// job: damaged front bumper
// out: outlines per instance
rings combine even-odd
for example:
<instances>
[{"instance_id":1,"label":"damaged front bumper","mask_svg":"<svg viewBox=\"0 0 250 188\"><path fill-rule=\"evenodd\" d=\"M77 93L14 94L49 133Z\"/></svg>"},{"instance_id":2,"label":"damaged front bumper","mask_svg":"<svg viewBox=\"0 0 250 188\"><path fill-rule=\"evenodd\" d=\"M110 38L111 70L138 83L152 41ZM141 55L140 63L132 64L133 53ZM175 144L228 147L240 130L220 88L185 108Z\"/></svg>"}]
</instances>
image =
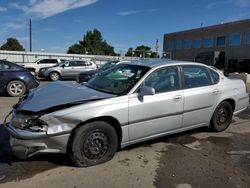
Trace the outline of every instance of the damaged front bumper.
<instances>
[{"instance_id":1,"label":"damaged front bumper","mask_svg":"<svg viewBox=\"0 0 250 188\"><path fill-rule=\"evenodd\" d=\"M38 154L47 153L66 153L67 151L67 145L70 135L70 131L64 132L59 133L61 134L53 134L49 135L45 132L33 132L26 130L22 130L15 127L11 123L6 123L6 119L11 115L9 114L6 118L4 122L4 126L11 136L10 140L10 144L14 155L18 157L19 158L24 159Z\"/></svg>"}]
</instances>

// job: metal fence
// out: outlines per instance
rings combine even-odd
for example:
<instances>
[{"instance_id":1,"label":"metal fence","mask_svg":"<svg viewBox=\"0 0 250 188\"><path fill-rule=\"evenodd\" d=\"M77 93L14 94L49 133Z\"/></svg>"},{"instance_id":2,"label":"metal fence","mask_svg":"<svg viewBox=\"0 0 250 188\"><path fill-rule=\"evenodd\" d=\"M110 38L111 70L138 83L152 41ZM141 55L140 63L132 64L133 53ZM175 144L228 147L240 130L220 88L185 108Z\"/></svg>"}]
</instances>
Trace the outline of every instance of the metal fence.
<instances>
[{"instance_id":1,"label":"metal fence","mask_svg":"<svg viewBox=\"0 0 250 188\"><path fill-rule=\"evenodd\" d=\"M10 51L6 51L0 50L0 59L2 59L17 63L32 63L39 59L47 59L52 58L70 60L74 59L81 60L90 60L96 63L97 64L102 64L108 61L113 60L135 60L139 58L131 57L111 56L91 55L70 54L56 53L35 52L28 52Z\"/></svg>"}]
</instances>

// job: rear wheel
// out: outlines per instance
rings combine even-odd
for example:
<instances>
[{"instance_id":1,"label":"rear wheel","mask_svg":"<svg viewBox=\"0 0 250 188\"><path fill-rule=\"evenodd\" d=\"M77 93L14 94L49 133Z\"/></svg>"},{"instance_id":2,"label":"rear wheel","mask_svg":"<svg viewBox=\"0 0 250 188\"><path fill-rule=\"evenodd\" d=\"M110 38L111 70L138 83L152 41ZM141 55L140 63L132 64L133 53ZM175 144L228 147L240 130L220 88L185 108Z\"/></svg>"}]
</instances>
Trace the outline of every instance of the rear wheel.
<instances>
[{"instance_id":1,"label":"rear wheel","mask_svg":"<svg viewBox=\"0 0 250 188\"><path fill-rule=\"evenodd\" d=\"M71 139L69 145L69 154L72 161L75 165L79 167L83 167L92 166L98 164L103 163L113 158L114 155L118 147L118 140L116 132L112 126L105 122L99 121L95 122L89 123L80 127L76 129L72 132Z\"/></svg>"},{"instance_id":2,"label":"rear wheel","mask_svg":"<svg viewBox=\"0 0 250 188\"><path fill-rule=\"evenodd\" d=\"M210 125L210 126L214 131L219 132L226 130L229 126L231 122L233 114L233 112L232 107L230 103L226 101L223 101L223 102L219 104L214 113L211 120Z\"/></svg>"},{"instance_id":3,"label":"rear wheel","mask_svg":"<svg viewBox=\"0 0 250 188\"><path fill-rule=\"evenodd\" d=\"M50 79L53 81L59 80L60 78L60 74L57 72L51 72L49 75Z\"/></svg>"},{"instance_id":4,"label":"rear wheel","mask_svg":"<svg viewBox=\"0 0 250 188\"><path fill-rule=\"evenodd\" d=\"M9 82L6 89L8 94L9 95L13 97L15 97L23 95L26 91L26 87L24 83L18 80L14 80L14 81Z\"/></svg>"}]
</instances>

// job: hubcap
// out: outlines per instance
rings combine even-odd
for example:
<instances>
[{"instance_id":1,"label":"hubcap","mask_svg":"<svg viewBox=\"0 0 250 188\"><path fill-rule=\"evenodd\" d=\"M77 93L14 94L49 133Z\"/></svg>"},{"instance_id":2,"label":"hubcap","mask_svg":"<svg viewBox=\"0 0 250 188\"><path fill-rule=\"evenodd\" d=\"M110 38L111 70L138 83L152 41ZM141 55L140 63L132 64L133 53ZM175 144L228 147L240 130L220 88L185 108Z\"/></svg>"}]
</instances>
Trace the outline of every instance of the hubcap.
<instances>
[{"instance_id":1,"label":"hubcap","mask_svg":"<svg viewBox=\"0 0 250 188\"><path fill-rule=\"evenodd\" d=\"M14 83L12 84L11 84L10 88L10 92L14 95L19 95L23 92L23 88L24 89L22 84L18 83Z\"/></svg>"},{"instance_id":2,"label":"hubcap","mask_svg":"<svg viewBox=\"0 0 250 188\"><path fill-rule=\"evenodd\" d=\"M227 122L228 118L228 113L226 109L225 108L221 108L218 112L218 114L216 120L218 125L222 125Z\"/></svg>"},{"instance_id":3,"label":"hubcap","mask_svg":"<svg viewBox=\"0 0 250 188\"><path fill-rule=\"evenodd\" d=\"M86 157L90 159L99 159L104 156L108 149L108 140L105 134L104 134L100 132L95 132L88 136L83 145L83 152Z\"/></svg>"},{"instance_id":4,"label":"hubcap","mask_svg":"<svg viewBox=\"0 0 250 188\"><path fill-rule=\"evenodd\" d=\"M51 75L51 79L54 80L58 80L59 79L59 75L56 73L52 73Z\"/></svg>"}]
</instances>

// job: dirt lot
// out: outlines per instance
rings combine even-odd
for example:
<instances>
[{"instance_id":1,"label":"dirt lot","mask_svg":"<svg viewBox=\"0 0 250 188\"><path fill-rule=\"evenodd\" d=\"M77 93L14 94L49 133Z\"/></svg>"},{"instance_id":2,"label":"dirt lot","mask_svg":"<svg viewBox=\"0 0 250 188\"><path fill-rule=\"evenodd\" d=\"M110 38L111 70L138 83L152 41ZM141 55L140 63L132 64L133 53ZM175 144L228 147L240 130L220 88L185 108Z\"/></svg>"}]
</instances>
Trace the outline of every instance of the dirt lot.
<instances>
[{"instance_id":1,"label":"dirt lot","mask_svg":"<svg viewBox=\"0 0 250 188\"><path fill-rule=\"evenodd\" d=\"M115 157L109 162L94 167L86 168L77 168L73 167L66 155L45 155L31 158L27 160L21 161L17 159L12 155L9 144L9 137L5 130L0 125L0 188L11 188L24 187L28 188L37 187L47 188L52 187L64 188L89 187L159 187L170 188L174 187L181 188L194 188L203 187L210 188L221 187L231 188L240 187L245 188L250 187L250 104L248 109L236 117L228 130L221 133L212 133L203 128L192 131L165 137L126 148L116 153ZM2 123L5 116L11 108L11 106L17 102L17 98L0 97L0 123Z\"/></svg>"}]
</instances>

